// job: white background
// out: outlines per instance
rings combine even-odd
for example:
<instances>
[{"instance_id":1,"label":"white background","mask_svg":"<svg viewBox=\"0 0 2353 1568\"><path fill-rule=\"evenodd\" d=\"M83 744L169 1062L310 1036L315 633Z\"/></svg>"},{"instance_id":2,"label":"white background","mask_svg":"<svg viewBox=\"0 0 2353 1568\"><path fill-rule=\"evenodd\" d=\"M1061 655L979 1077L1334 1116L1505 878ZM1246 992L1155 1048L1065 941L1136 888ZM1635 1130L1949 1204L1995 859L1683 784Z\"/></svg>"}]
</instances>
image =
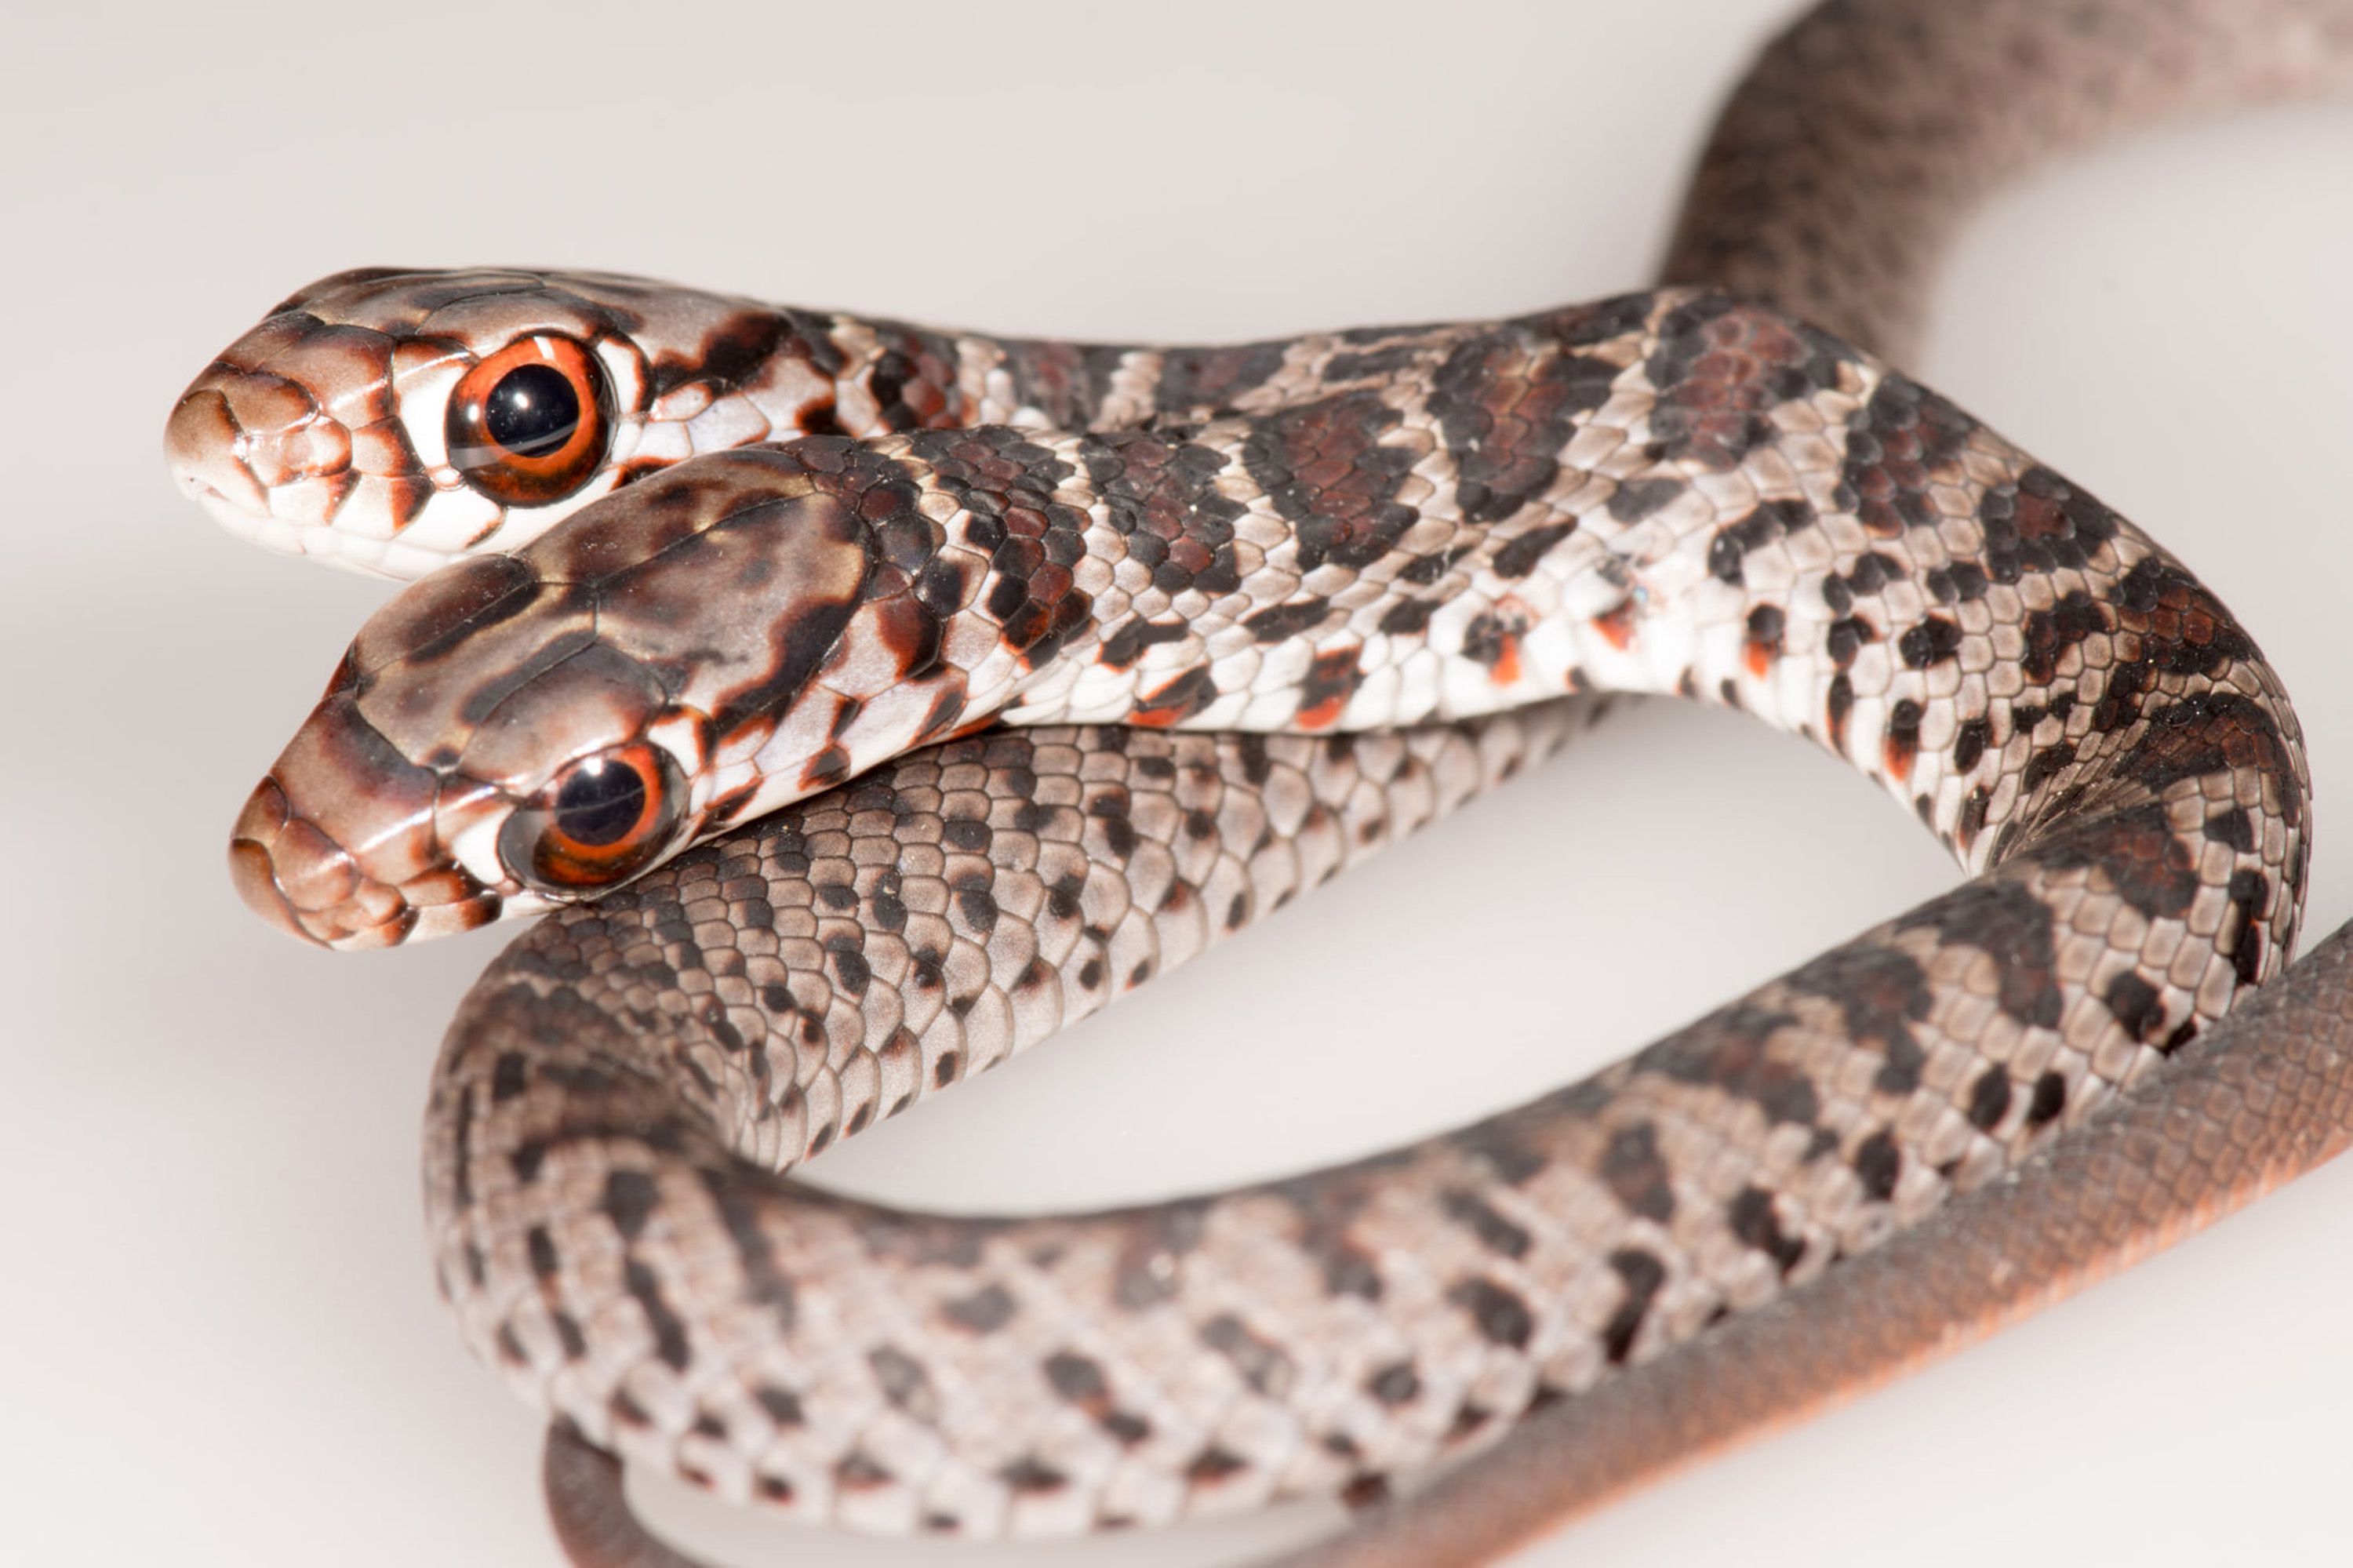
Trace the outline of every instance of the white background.
<instances>
[{"instance_id":1,"label":"white background","mask_svg":"<svg viewBox=\"0 0 2353 1568\"><path fill-rule=\"evenodd\" d=\"M1027 333L1201 339L1524 310L1642 284L1712 105L1788 0L1322 5L466 6L79 7L7 26L0 87L0 440L6 452L0 563L1 965L0 1559L34 1563L554 1565L533 1489L537 1423L462 1354L431 1291L417 1204L417 1115L440 1027L504 932L360 958L303 951L246 916L222 865L227 825L383 588L237 545L170 491L156 449L174 396L216 351L298 283L353 264L543 263L626 269L784 299ZM1101 1202L1302 1167L1539 1093L1946 884L1951 874L1907 816L1816 752L1732 716L1660 705L1621 713L1562 760L1027 1060L880 1130L823 1168L859 1192L969 1205ZM2352 772L2353 430L2353 107L2282 110L2146 138L2052 170L1989 209L1954 257L1920 374L2175 546L2253 627L2302 702L2323 814L2309 928L2353 916L2353 863L2337 825ZM2325 1172L2169 1256L1895 1390L1654 1490L1527 1556L1530 1564L2058 1563L2089 1552L2153 1566L2342 1550L2340 1500L2353 1460L2353 1167ZM1321 1513L1112 1542L1014 1549L819 1537L641 1488L664 1524L735 1564L1203 1564L1326 1522Z\"/></svg>"}]
</instances>

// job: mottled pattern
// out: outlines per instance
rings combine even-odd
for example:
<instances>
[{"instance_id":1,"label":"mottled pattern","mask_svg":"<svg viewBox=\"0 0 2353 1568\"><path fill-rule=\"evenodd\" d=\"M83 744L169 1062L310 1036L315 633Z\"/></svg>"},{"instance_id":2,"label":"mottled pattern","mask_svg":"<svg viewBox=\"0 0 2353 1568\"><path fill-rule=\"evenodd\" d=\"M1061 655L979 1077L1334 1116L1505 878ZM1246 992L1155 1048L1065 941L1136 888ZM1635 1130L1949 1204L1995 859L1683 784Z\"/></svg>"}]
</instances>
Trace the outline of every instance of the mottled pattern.
<instances>
[{"instance_id":1,"label":"mottled pattern","mask_svg":"<svg viewBox=\"0 0 2353 1568\"><path fill-rule=\"evenodd\" d=\"M177 483L228 529L267 547L368 573L409 578L475 552L517 549L594 499L692 456L801 435L863 436L988 423L1105 429L1267 409L1351 387L1374 387L1414 350L1378 333L1324 334L1234 349L1091 345L993 337L756 302L609 273L360 269L323 279L294 293L215 359L181 397L166 429L165 451ZM511 504L469 482L449 450L448 408L468 372L513 344L550 336L575 344L600 367L613 407L604 461L591 481L553 503Z\"/></svg>"},{"instance_id":2,"label":"mottled pattern","mask_svg":"<svg viewBox=\"0 0 2353 1568\"><path fill-rule=\"evenodd\" d=\"M547 906L507 853L503 829L575 758L622 745L659 746L687 783L672 849L979 722L1116 721L1162 728L1354 730L1472 717L1583 686L1699 695L1815 736L1883 782L1979 869L2041 813L2114 774L2147 724L2190 713L2244 732L2232 755L2290 769L2294 734L2246 638L2199 585L2103 505L1928 390L1776 312L1696 291L1669 291L1504 323L1423 330L1377 396L1345 391L1261 415L1132 431L1060 432L1000 426L747 448L686 463L592 506L514 556L479 558L416 585L371 619L322 704L258 790L237 831L239 881L255 907L303 936L340 945L376 945ZM2194 869L2257 879L2232 897L2275 926L2300 822L2283 799L2276 830L2244 826L2243 863ZM1463 344L1506 384L1472 411L1452 372ZM2185 916L2185 892L2133 899L2154 920ZM1565 404L1525 388L1584 387Z\"/></svg>"},{"instance_id":3,"label":"mottled pattern","mask_svg":"<svg viewBox=\"0 0 2353 1568\"><path fill-rule=\"evenodd\" d=\"M1344 1535L1282 1561L1281 1568L1462 1568L1491 1562L1660 1472L1729 1446L1833 1397L1873 1387L1965 1346L2165 1247L2341 1153L2353 1139L2353 927L2345 927L2076 1129L2023 1164L2016 1180L1989 1185L1867 1255L1579 1400L1559 1403L1533 1416L1491 1454L1411 1499L1370 1512ZM560 1441L550 1444L551 1476L581 1461Z\"/></svg>"},{"instance_id":4,"label":"mottled pattern","mask_svg":"<svg viewBox=\"0 0 2353 1568\"><path fill-rule=\"evenodd\" d=\"M585 560L665 563L709 521L787 503L898 570L850 615L840 645L899 646L855 629L961 550L961 602L925 640L966 715L1296 729L1474 716L1582 684L1694 694L1816 736L1880 780L1982 874L1577 1086L1461 1132L1361 1164L1189 1202L1085 1217L972 1222L907 1214L806 1192L773 1174L921 1092L1011 1053L1303 884L1294 849L1360 835L1269 759L1333 767L1332 791L1362 792L1365 753L1306 737L1230 741L1189 768L1159 739L1024 729L839 789L540 928L484 980L452 1032L436 1094L428 1165L443 1281L474 1344L586 1437L732 1496L867 1527L1023 1533L1147 1522L1310 1491L1366 1495L1815 1277L2000 1173L2173 1051L2280 963L2301 899L2306 806L2295 723L2249 639L2191 577L2105 506L1930 392L1809 327L1716 296L1670 291L1526 323L1440 330L1533 387L1603 382L1535 416L1459 413L1499 447L1450 446L1430 375L1250 419L1110 435L982 429L787 447L683 468L585 513L507 567L558 599ZM464 700L464 637L401 630L429 583L360 639L357 705L421 715L412 754ZM710 650L687 597L646 589L583 643L654 668L656 645ZM818 674L774 723L844 747L839 692ZM722 660L682 653L652 684L723 710ZM537 641L526 608L479 633L492 649ZM1475 509L1461 477L1472 450L1492 457ZM1132 769L1145 757L1176 768L1166 796ZM1050 609L1076 596L1089 614L1060 636Z\"/></svg>"},{"instance_id":5,"label":"mottled pattern","mask_svg":"<svg viewBox=\"0 0 2353 1568\"><path fill-rule=\"evenodd\" d=\"M2200 1033L2282 962L2304 890L2306 800L2295 724L2252 641L2194 577L2080 488L1799 315L1883 345L1911 329L1936 222L2003 163L1967 145L2079 130L2046 102L2065 63L2144 43L2119 17L2166 19L2094 127L2182 98L2314 79L2260 47L2182 55L2217 5L1983 7L2024 112L1901 125L1867 158L1929 50L1978 48L1968 16L1899 1L1828 5L1770 51L1713 147L1669 274L1777 299L1798 313L1681 289L1513 321L1177 351L1012 344L720 301L625 280L353 275L307 292L190 389L170 437L182 478L244 532L391 572L528 535L607 489L649 476L514 559L437 578L380 616L239 825L239 877L273 920L337 944L391 941L536 906L488 850L494 822L567 758L627 738L665 746L695 782L681 843L817 790L528 934L483 978L448 1036L428 1122L428 1192L442 1280L475 1347L559 1418L550 1486L595 1443L735 1498L863 1527L1005 1534L1148 1522L1305 1491L1377 1500L1388 1477L1488 1442L1540 1408L1502 1471L1329 1556L1350 1568L1484 1561L1536 1520L1991 1325L2297 1171L2343 1141L2342 951L2245 1029ZM1087 1012L1551 747L1572 716L1536 698L1594 685L1739 705L1855 761L1982 874L1576 1087L1376 1160L1171 1205L1039 1220L944 1220L823 1197L780 1178L798 1160ZM392 425L432 429L463 364L389 391L354 321L396 339L440 309L483 312L463 362L545 329L595 342L622 407L610 469L561 506L484 517L460 476L419 462L388 488L341 449L393 450ZM655 1563L631 1525L574 1497L559 1522L583 1561ZM1853 59L1852 115L1793 103L1820 61ZM799 432L820 439L651 475L692 451ZM1030 726L862 768L993 715ZM2258 10L2339 26L2327 0ZM545 293L603 315L539 323Z\"/></svg>"}]
</instances>

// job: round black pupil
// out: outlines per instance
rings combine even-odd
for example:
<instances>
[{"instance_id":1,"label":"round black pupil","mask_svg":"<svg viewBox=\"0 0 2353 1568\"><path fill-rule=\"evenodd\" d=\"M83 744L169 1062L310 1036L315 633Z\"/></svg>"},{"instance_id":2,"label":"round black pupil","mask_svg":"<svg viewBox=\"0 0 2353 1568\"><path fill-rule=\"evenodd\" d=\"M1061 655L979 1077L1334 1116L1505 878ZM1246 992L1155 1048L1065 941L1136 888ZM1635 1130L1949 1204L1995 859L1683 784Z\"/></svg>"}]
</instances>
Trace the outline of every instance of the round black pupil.
<instances>
[{"instance_id":1,"label":"round black pupil","mask_svg":"<svg viewBox=\"0 0 2353 1568\"><path fill-rule=\"evenodd\" d=\"M558 827L575 842L596 847L610 844L623 839L643 816L647 788L637 770L620 763L592 759L576 768L560 787L554 807Z\"/></svg>"},{"instance_id":2,"label":"round black pupil","mask_svg":"<svg viewBox=\"0 0 2353 1568\"><path fill-rule=\"evenodd\" d=\"M496 383L486 402L485 424L491 438L508 451L525 458L540 457L559 449L570 439L580 420L579 398L569 380L554 367L543 364L529 364L510 371Z\"/></svg>"}]
</instances>

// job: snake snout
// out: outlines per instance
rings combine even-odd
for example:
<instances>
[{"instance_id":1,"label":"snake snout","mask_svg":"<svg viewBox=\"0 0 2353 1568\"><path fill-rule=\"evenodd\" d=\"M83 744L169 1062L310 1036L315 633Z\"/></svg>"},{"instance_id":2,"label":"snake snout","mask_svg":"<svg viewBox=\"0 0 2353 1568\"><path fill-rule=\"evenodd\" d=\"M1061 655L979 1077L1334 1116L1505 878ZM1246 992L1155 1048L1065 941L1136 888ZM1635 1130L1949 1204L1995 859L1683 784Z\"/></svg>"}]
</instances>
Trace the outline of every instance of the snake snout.
<instances>
[{"instance_id":1,"label":"snake snout","mask_svg":"<svg viewBox=\"0 0 2353 1568\"><path fill-rule=\"evenodd\" d=\"M295 813L276 778L266 778L248 800L233 832L229 852L231 876L248 906L273 926L303 941L332 948L397 945L415 918L398 890L365 875L352 854L312 822Z\"/></svg>"},{"instance_id":2,"label":"snake snout","mask_svg":"<svg viewBox=\"0 0 2353 1568\"><path fill-rule=\"evenodd\" d=\"M241 370L217 365L185 393L167 421L164 441L166 461L175 483L232 533L281 552L303 552L310 534L332 524L355 482L352 433L322 408L313 394L301 384L268 372Z\"/></svg>"},{"instance_id":3,"label":"snake snout","mask_svg":"<svg viewBox=\"0 0 2353 1568\"><path fill-rule=\"evenodd\" d=\"M301 940L340 949L396 946L411 938L470 929L497 918L505 901L498 890L486 887L439 851L432 828L432 794L407 800L396 787L368 789L334 770L332 749L297 743L248 797L231 832L229 872L242 899L264 920Z\"/></svg>"},{"instance_id":4,"label":"snake snout","mask_svg":"<svg viewBox=\"0 0 2353 1568\"><path fill-rule=\"evenodd\" d=\"M378 569L385 543L429 500L433 488L393 412L389 387L391 341L382 334L324 325L298 313L274 317L229 347L185 389L167 421L163 446L174 482L232 533L280 553L316 555L363 569Z\"/></svg>"},{"instance_id":5,"label":"snake snout","mask_svg":"<svg viewBox=\"0 0 2353 1568\"><path fill-rule=\"evenodd\" d=\"M269 515L269 494L238 453L242 437L226 395L216 387L201 384L188 391L176 405L166 425L164 452L174 483L235 532L250 532L254 523Z\"/></svg>"}]
</instances>

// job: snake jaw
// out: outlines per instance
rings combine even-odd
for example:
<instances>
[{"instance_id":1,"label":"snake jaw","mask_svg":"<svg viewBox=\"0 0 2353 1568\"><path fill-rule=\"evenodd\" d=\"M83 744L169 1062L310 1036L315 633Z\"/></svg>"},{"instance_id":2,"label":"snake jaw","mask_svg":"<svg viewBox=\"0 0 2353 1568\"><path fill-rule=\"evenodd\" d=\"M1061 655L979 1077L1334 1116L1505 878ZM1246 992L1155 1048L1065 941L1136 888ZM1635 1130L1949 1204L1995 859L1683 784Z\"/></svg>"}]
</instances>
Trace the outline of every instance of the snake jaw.
<instances>
[{"instance_id":1,"label":"snake jaw","mask_svg":"<svg viewBox=\"0 0 2353 1568\"><path fill-rule=\"evenodd\" d=\"M309 821L293 814L282 788L270 777L258 786L241 812L229 846L231 877L247 906L270 924L301 940L331 948L393 946L405 939L415 916L397 890L362 875L353 856Z\"/></svg>"},{"instance_id":2,"label":"snake jaw","mask_svg":"<svg viewBox=\"0 0 2353 1568\"><path fill-rule=\"evenodd\" d=\"M306 515L332 514L350 452L349 434L311 408L286 409L288 385L218 364L183 396L166 424L165 457L175 484L230 533L281 553L309 553L309 535L318 527Z\"/></svg>"},{"instance_id":3,"label":"snake jaw","mask_svg":"<svg viewBox=\"0 0 2353 1568\"><path fill-rule=\"evenodd\" d=\"M339 679L246 801L230 837L231 876L248 906L271 924L303 940L338 948L394 946L408 939L473 928L499 917L518 887L486 884L449 853L441 830L499 806L483 801L484 789L406 758L361 711L357 677Z\"/></svg>"},{"instance_id":4,"label":"snake jaw","mask_svg":"<svg viewBox=\"0 0 2353 1568\"><path fill-rule=\"evenodd\" d=\"M394 339L364 327L327 324L299 313L273 317L223 353L183 394L167 422L163 445L174 482L229 533L280 553L309 556L348 570L406 577L428 569L446 555L440 536L454 532L471 540L500 515L495 505L439 481L427 468L394 410ZM434 526L416 529L430 514Z\"/></svg>"},{"instance_id":5,"label":"snake jaw","mask_svg":"<svg viewBox=\"0 0 2353 1568\"><path fill-rule=\"evenodd\" d=\"M392 947L408 940L471 929L510 914L541 907L541 902L504 888L486 886L462 866L443 857L405 879L370 874L376 861L364 847L354 851L297 810L274 773L257 787L240 814L228 845L231 877L246 905L267 922L301 941L338 949Z\"/></svg>"}]
</instances>

